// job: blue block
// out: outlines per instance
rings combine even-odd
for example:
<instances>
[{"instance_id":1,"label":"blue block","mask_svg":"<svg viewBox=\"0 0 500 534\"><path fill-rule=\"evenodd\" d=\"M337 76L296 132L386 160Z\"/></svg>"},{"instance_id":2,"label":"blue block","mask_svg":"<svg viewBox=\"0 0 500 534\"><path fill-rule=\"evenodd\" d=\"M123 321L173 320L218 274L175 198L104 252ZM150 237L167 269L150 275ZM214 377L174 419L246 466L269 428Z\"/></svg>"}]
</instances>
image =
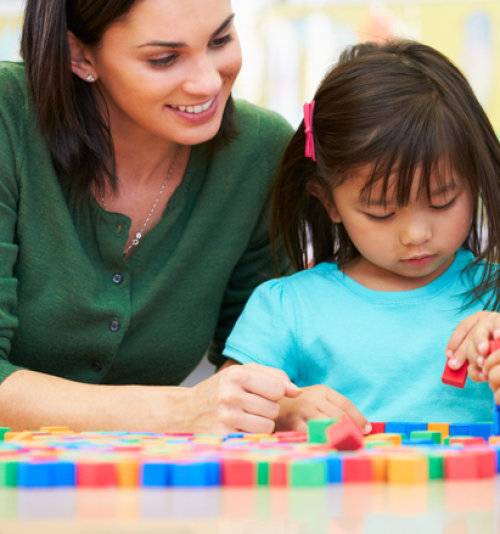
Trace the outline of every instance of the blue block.
<instances>
[{"instance_id":1,"label":"blue block","mask_svg":"<svg viewBox=\"0 0 500 534\"><path fill-rule=\"evenodd\" d=\"M342 461L341 457L334 456L330 456L326 458L327 468L327 483L337 483L342 482Z\"/></svg>"},{"instance_id":2,"label":"blue block","mask_svg":"<svg viewBox=\"0 0 500 534\"><path fill-rule=\"evenodd\" d=\"M393 433L406 434L406 424L408 423L402 422L387 422L385 426L385 433Z\"/></svg>"},{"instance_id":3,"label":"blue block","mask_svg":"<svg viewBox=\"0 0 500 534\"><path fill-rule=\"evenodd\" d=\"M43 488L52 486L52 475L53 463L43 462L19 462L18 467L18 486L21 487Z\"/></svg>"},{"instance_id":4,"label":"blue block","mask_svg":"<svg viewBox=\"0 0 500 534\"><path fill-rule=\"evenodd\" d=\"M211 460L206 462L205 461L206 466L207 478L207 486L217 486L221 485L221 463L216 460Z\"/></svg>"},{"instance_id":5,"label":"blue block","mask_svg":"<svg viewBox=\"0 0 500 534\"><path fill-rule=\"evenodd\" d=\"M70 462L60 461L62 462L55 462L53 466L52 472L53 478L53 485L57 487L74 487L76 484L76 467L74 463Z\"/></svg>"},{"instance_id":6,"label":"blue block","mask_svg":"<svg viewBox=\"0 0 500 534\"><path fill-rule=\"evenodd\" d=\"M469 424L459 423L452 423L449 427L449 435L450 437L457 436L470 436L470 426Z\"/></svg>"},{"instance_id":7,"label":"blue block","mask_svg":"<svg viewBox=\"0 0 500 534\"><path fill-rule=\"evenodd\" d=\"M209 471L207 463L203 462L194 462L190 463L186 462L180 462L178 463L173 463L171 467L170 476L170 483L172 486L183 487L203 487L209 485Z\"/></svg>"},{"instance_id":8,"label":"blue block","mask_svg":"<svg viewBox=\"0 0 500 534\"><path fill-rule=\"evenodd\" d=\"M171 465L168 463L154 463L146 463L142 464L140 472L141 476L141 483L143 486L154 487L164 487L170 484L170 473Z\"/></svg>"},{"instance_id":9,"label":"blue block","mask_svg":"<svg viewBox=\"0 0 500 534\"><path fill-rule=\"evenodd\" d=\"M402 440L402 445L413 446L423 446L435 445L434 441L433 440L425 439L405 439L407 440Z\"/></svg>"},{"instance_id":10,"label":"blue block","mask_svg":"<svg viewBox=\"0 0 500 534\"><path fill-rule=\"evenodd\" d=\"M230 433L224 438L227 439L238 439L243 438L245 437L245 433Z\"/></svg>"},{"instance_id":11,"label":"blue block","mask_svg":"<svg viewBox=\"0 0 500 534\"><path fill-rule=\"evenodd\" d=\"M499 405L495 403L494 408L495 406L495 411L500 411L500 405Z\"/></svg>"},{"instance_id":12,"label":"blue block","mask_svg":"<svg viewBox=\"0 0 500 534\"><path fill-rule=\"evenodd\" d=\"M496 436L500 435L500 411L497 411L495 408L494 415L494 425L493 434Z\"/></svg>"},{"instance_id":13,"label":"blue block","mask_svg":"<svg viewBox=\"0 0 500 534\"><path fill-rule=\"evenodd\" d=\"M483 437L487 442L489 437L493 434L494 430L494 423L471 423L470 426L470 435L474 437Z\"/></svg>"},{"instance_id":14,"label":"blue block","mask_svg":"<svg viewBox=\"0 0 500 534\"><path fill-rule=\"evenodd\" d=\"M405 431L408 438L410 438L412 430L413 431L427 431L428 429L428 423L416 423L408 422L410 423L406 423L406 429Z\"/></svg>"}]
</instances>

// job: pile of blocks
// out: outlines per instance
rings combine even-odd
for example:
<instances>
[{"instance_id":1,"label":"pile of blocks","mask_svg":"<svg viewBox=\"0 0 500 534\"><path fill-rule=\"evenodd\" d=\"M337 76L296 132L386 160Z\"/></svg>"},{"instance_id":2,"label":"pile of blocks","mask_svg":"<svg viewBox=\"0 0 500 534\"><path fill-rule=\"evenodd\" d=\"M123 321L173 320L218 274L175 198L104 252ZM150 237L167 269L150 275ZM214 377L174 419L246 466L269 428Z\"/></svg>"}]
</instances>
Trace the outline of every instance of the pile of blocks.
<instances>
[{"instance_id":1,"label":"pile of blocks","mask_svg":"<svg viewBox=\"0 0 500 534\"><path fill-rule=\"evenodd\" d=\"M378 482L414 484L438 479L453 480L468 480L495 476L499 467L500 437L493 435L493 423L464 424L372 422L372 435L364 437L358 428L347 416L339 420L329 419L310 420L308 433L282 432L271 434L232 434L225 436L210 435L133 433L129 432L89 432L75 433L66 428L46 427L37 432L11 432L8 428L0 429L0 487L40 488L51 487L185 487L250 486L299 487L322 486L329 483Z\"/></svg>"}]
</instances>

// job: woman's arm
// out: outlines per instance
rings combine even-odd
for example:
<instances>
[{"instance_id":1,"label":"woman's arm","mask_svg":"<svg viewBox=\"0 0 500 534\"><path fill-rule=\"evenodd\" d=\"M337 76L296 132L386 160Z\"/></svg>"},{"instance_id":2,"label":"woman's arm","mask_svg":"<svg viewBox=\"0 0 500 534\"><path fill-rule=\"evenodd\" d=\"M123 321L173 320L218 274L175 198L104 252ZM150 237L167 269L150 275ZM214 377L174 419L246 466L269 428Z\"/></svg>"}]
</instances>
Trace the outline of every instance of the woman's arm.
<instances>
[{"instance_id":1,"label":"woman's arm","mask_svg":"<svg viewBox=\"0 0 500 534\"><path fill-rule=\"evenodd\" d=\"M282 371L270 370L253 363L224 370L192 388L149 386L104 386L83 384L36 372L22 370L12 373L0 386L0 426L10 427L14 430L36 430L43 426L67 426L76 431L88 430L105 431L117 430L132 431L213 433L225 434L238 431L268 433L274 430L274 420L280 411L278 401L285 396L293 397L300 394L300 390L291 383Z\"/></svg>"}]
</instances>

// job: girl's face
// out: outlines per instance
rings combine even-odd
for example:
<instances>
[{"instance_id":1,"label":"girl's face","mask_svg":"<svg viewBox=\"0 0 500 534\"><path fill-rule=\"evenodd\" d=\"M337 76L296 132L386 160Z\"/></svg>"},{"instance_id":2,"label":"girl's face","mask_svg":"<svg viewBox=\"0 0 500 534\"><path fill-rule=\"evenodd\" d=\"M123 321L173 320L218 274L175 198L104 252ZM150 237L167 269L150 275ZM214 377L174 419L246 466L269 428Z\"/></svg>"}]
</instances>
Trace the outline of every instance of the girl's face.
<instances>
[{"instance_id":1,"label":"girl's face","mask_svg":"<svg viewBox=\"0 0 500 534\"><path fill-rule=\"evenodd\" d=\"M370 204L361 200L360 195L367 181L370 169L365 169L333 190L334 205L327 208L333 221L343 225L361 255L353 261L353 270L356 274L355 279L361 283L365 281L375 289L390 291L410 289L426 285L442 274L452 264L456 252L467 238L472 223L473 199L468 186L459 177L446 174L444 184L436 178L431 180L431 199L429 203L425 192L419 195L420 176L418 170L412 185L409 205L400 208L392 199L393 195L390 184L385 208L381 198L382 183L377 181L372 188ZM345 271L349 275L349 264Z\"/></svg>"},{"instance_id":2,"label":"girl's face","mask_svg":"<svg viewBox=\"0 0 500 534\"><path fill-rule=\"evenodd\" d=\"M230 0L139 0L123 21L116 22L105 32L102 42L91 54L98 81L110 113L113 134L119 133L140 141L152 137L187 145L194 145L209 140L217 134L228 98L241 66L241 50L234 23Z\"/></svg>"}]
</instances>

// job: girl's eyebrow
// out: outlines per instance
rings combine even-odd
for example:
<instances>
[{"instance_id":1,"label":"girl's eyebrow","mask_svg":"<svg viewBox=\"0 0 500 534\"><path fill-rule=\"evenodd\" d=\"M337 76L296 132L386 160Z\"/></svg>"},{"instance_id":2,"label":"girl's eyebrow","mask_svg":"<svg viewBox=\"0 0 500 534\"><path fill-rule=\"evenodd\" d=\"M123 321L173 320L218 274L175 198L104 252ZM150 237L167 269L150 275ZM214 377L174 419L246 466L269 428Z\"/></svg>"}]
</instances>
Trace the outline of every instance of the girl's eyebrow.
<instances>
[{"instance_id":1,"label":"girl's eyebrow","mask_svg":"<svg viewBox=\"0 0 500 534\"><path fill-rule=\"evenodd\" d=\"M431 197L443 195L449 191L454 191L457 187L457 183L452 179L451 181L443 185L437 189L432 191L431 192Z\"/></svg>"},{"instance_id":2,"label":"girl's eyebrow","mask_svg":"<svg viewBox=\"0 0 500 534\"><path fill-rule=\"evenodd\" d=\"M140 48L149 46L175 48L183 48L189 46L185 43L179 42L152 41L138 46L136 48ZM235 16L234 12L212 33L211 38L212 40L225 29L230 25Z\"/></svg>"}]
</instances>

